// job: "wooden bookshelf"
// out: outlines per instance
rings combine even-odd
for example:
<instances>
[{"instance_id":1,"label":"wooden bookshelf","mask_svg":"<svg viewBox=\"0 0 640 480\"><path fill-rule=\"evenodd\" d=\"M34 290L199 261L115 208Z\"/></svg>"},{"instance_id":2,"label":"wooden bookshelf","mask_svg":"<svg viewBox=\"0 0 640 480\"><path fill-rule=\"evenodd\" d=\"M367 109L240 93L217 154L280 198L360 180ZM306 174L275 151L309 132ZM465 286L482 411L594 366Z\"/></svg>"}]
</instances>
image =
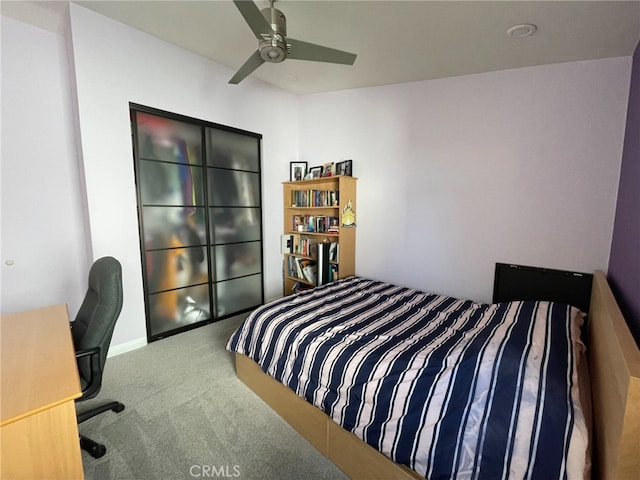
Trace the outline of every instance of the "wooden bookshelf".
<instances>
[{"instance_id":1,"label":"wooden bookshelf","mask_svg":"<svg viewBox=\"0 0 640 480\"><path fill-rule=\"evenodd\" d=\"M329 263L331 281L355 275L355 250L356 228L343 226L342 221L343 210L351 201L351 209L357 214L356 190L357 178L345 176L333 176L307 180L283 182L283 235L288 235L295 240L291 253L284 253L284 282L283 289L284 295L293 294L296 283L312 287L317 284L305 277L301 278L295 275L295 269L289 268L296 263L318 263L318 248L312 244L337 243L337 254ZM308 244L310 248L303 248Z\"/></svg>"}]
</instances>

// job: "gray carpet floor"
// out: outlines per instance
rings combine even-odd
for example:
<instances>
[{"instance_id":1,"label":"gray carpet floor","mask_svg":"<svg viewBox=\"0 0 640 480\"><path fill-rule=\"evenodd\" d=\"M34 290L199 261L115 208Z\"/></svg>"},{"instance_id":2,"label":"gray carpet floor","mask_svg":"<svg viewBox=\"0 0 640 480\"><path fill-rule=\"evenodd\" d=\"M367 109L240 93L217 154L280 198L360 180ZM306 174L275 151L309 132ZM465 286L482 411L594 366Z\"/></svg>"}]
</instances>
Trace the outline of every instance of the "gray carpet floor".
<instances>
[{"instance_id":1,"label":"gray carpet floor","mask_svg":"<svg viewBox=\"0 0 640 480\"><path fill-rule=\"evenodd\" d=\"M106 445L108 451L103 458L94 459L82 451L85 479L90 480L125 479L130 480L151 480L207 478L269 479L328 479L345 480L346 476L290 427L235 376L233 355L225 349L226 342L245 316L218 322L154 342L140 349L107 359L102 391L95 399L76 404L79 412L106 400L118 400L126 405L122 413L106 412L81 424L80 433Z\"/></svg>"}]
</instances>

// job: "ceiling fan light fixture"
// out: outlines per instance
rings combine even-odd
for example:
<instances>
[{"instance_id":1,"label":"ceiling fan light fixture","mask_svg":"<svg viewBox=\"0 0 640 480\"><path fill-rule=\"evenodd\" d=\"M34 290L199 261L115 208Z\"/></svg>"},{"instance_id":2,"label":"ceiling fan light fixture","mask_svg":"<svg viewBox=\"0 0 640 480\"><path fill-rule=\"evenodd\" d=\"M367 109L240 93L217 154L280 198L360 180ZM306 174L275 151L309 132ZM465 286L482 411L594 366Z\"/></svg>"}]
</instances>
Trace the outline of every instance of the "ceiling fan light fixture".
<instances>
[{"instance_id":1,"label":"ceiling fan light fixture","mask_svg":"<svg viewBox=\"0 0 640 480\"><path fill-rule=\"evenodd\" d=\"M259 47L260 56L265 62L274 63L279 63L285 60L287 56L287 45L276 36L275 34L274 37L260 42Z\"/></svg>"},{"instance_id":2,"label":"ceiling fan light fixture","mask_svg":"<svg viewBox=\"0 0 640 480\"><path fill-rule=\"evenodd\" d=\"M507 35L518 38L522 38L527 37L533 35L537 30L537 25L526 23L528 24L520 24L513 26L507 30Z\"/></svg>"}]
</instances>

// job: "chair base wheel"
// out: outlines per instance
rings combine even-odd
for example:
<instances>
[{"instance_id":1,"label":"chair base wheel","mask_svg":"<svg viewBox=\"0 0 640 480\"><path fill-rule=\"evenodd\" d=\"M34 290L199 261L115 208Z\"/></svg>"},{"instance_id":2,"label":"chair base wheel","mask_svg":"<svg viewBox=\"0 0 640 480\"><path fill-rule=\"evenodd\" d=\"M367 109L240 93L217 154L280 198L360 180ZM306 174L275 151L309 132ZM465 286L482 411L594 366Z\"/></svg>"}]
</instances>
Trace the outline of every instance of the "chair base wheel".
<instances>
[{"instance_id":1,"label":"chair base wheel","mask_svg":"<svg viewBox=\"0 0 640 480\"><path fill-rule=\"evenodd\" d=\"M94 441L84 436L80 436L80 445L82 449L86 451L94 458L99 458L106 454L106 448L105 446Z\"/></svg>"},{"instance_id":2,"label":"chair base wheel","mask_svg":"<svg viewBox=\"0 0 640 480\"><path fill-rule=\"evenodd\" d=\"M110 410L117 413L122 412L125 408L124 404L114 401L112 401L94 408L90 410L77 415L77 420L79 424L99 414ZM90 454L94 458L99 458L106 454L106 447L84 436L80 435L80 444L81 448Z\"/></svg>"}]
</instances>

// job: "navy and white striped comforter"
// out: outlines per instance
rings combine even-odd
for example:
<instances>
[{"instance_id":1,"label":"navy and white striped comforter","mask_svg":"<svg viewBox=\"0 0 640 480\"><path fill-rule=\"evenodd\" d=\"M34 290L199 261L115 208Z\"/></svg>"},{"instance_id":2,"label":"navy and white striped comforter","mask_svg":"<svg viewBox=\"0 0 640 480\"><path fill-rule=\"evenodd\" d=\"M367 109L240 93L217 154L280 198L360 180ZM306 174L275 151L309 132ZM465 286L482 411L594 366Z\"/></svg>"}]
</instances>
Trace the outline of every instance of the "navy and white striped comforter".
<instances>
[{"instance_id":1,"label":"navy and white striped comforter","mask_svg":"<svg viewBox=\"0 0 640 480\"><path fill-rule=\"evenodd\" d=\"M230 339L227 348L253 358L267 373L328 414L337 423L400 464L404 464L429 479L541 479L582 478L588 437L578 397L576 362L580 352L579 327L582 320L576 308L550 302L515 302L491 305L475 303L360 278L349 278L293 296L283 298L256 309Z\"/></svg>"}]
</instances>

